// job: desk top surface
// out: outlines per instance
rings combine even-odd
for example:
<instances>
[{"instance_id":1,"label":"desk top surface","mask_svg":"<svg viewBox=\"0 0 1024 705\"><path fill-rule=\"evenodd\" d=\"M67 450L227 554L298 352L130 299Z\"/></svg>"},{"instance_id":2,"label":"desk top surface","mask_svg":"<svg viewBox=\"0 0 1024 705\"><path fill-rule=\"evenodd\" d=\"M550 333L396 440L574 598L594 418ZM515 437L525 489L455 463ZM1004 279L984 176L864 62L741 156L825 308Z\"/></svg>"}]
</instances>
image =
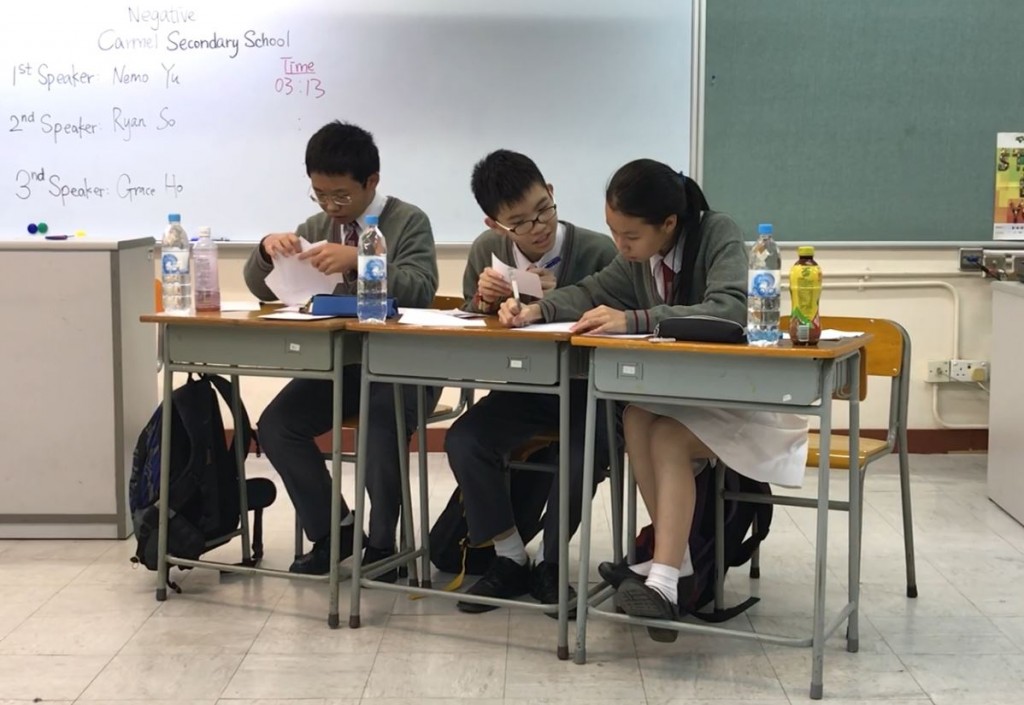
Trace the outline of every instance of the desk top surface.
<instances>
[{"instance_id":1,"label":"desk top surface","mask_svg":"<svg viewBox=\"0 0 1024 705\"><path fill-rule=\"evenodd\" d=\"M822 341L816 346L795 346L788 340L783 340L777 346L759 347L748 345L687 342L653 342L649 339L622 338L591 336L573 336L572 341L573 346L632 351L657 351L683 353L697 353L730 356L798 358L826 360L841 358L865 347L871 340L871 336L866 334L853 338L847 338L837 341Z\"/></svg>"},{"instance_id":2,"label":"desk top surface","mask_svg":"<svg viewBox=\"0 0 1024 705\"><path fill-rule=\"evenodd\" d=\"M182 315L162 313L145 314L139 317L142 322L204 327L242 327L260 329L289 329L297 331L311 330L319 332L344 330L353 323L352 319L340 318L329 318L300 321L265 319L260 316L273 312L273 308L268 308L258 311L236 312L203 312L192 315Z\"/></svg>"},{"instance_id":3,"label":"desk top surface","mask_svg":"<svg viewBox=\"0 0 1024 705\"><path fill-rule=\"evenodd\" d=\"M568 342L573 334L565 332L514 330L502 326L494 316L481 318L485 323L484 327L475 326L471 327L455 326L450 327L405 325L394 321L388 321L384 324L362 323L352 320L347 329L354 332L400 334L415 336L447 336L456 335L471 338L484 338L518 340L539 340L551 342Z\"/></svg>"}]
</instances>

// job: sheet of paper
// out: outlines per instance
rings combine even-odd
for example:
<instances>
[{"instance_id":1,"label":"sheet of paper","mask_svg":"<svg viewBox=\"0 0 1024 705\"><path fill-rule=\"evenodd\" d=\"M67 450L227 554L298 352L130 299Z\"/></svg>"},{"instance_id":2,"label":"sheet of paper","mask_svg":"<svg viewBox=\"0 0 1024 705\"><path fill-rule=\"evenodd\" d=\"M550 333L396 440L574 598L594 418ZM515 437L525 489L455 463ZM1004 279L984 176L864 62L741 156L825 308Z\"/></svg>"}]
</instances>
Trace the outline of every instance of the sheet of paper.
<instances>
[{"instance_id":1,"label":"sheet of paper","mask_svg":"<svg viewBox=\"0 0 1024 705\"><path fill-rule=\"evenodd\" d=\"M274 258L274 268L266 278L267 285L282 302L291 305L305 303L315 294L331 294L337 286L344 281L344 274L326 275L315 269L309 260L300 260L295 254L287 257L280 256ZM304 238L299 238L303 253L326 243L311 244Z\"/></svg>"},{"instance_id":2,"label":"sheet of paper","mask_svg":"<svg viewBox=\"0 0 1024 705\"><path fill-rule=\"evenodd\" d=\"M296 321L308 321L330 318L333 316L325 315L319 315L309 314L292 311L278 311L276 312L259 316L262 319Z\"/></svg>"},{"instance_id":3,"label":"sheet of paper","mask_svg":"<svg viewBox=\"0 0 1024 705\"><path fill-rule=\"evenodd\" d=\"M502 261L497 255L492 253L492 268L507 282L511 284L513 273L519 289L520 296L531 296L537 298L543 298L544 294L540 278L537 274L520 269L513 268Z\"/></svg>"},{"instance_id":4,"label":"sheet of paper","mask_svg":"<svg viewBox=\"0 0 1024 705\"><path fill-rule=\"evenodd\" d=\"M825 341L834 341L861 336L864 332L842 331L835 329L823 329L821 333L820 340ZM783 339L789 339L790 337L788 332L783 332Z\"/></svg>"},{"instance_id":5,"label":"sheet of paper","mask_svg":"<svg viewBox=\"0 0 1024 705\"><path fill-rule=\"evenodd\" d=\"M540 323L528 325L523 327L510 329L514 331L529 332L552 332L565 333L572 332L572 328L577 322L555 322L551 323Z\"/></svg>"},{"instance_id":6,"label":"sheet of paper","mask_svg":"<svg viewBox=\"0 0 1024 705\"><path fill-rule=\"evenodd\" d=\"M257 301L222 301L221 306L221 312L250 312L260 310L260 303Z\"/></svg>"},{"instance_id":7,"label":"sheet of paper","mask_svg":"<svg viewBox=\"0 0 1024 705\"><path fill-rule=\"evenodd\" d=\"M458 317L441 311L429 309L401 308L399 312L401 316L398 322L407 325L437 327L486 327L486 321L479 319L469 319Z\"/></svg>"}]
</instances>

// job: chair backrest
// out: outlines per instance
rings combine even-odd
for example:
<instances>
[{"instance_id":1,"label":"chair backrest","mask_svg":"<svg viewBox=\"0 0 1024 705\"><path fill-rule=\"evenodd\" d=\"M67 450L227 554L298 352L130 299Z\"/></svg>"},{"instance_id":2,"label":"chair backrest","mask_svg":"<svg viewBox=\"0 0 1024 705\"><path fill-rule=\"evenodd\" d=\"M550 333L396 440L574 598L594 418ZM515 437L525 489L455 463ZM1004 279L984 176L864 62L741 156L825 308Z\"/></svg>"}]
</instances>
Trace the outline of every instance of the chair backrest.
<instances>
[{"instance_id":1,"label":"chair backrest","mask_svg":"<svg viewBox=\"0 0 1024 705\"><path fill-rule=\"evenodd\" d=\"M433 308L442 310L461 309L466 301L461 297L455 296L438 295L434 297Z\"/></svg>"}]
</instances>

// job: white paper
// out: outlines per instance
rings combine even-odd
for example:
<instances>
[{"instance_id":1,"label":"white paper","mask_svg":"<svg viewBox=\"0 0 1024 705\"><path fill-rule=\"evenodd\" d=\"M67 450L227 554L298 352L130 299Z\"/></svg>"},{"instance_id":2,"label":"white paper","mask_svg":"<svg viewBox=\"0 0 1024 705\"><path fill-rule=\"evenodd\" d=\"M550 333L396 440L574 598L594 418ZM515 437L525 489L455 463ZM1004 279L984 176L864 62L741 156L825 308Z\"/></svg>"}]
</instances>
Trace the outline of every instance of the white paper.
<instances>
[{"instance_id":1,"label":"white paper","mask_svg":"<svg viewBox=\"0 0 1024 705\"><path fill-rule=\"evenodd\" d=\"M503 280L511 285L513 274L514 276L521 296L524 295L531 296L539 299L544 297L543 289L539 275L535 273L524 270L511 267L498 258L497 255L492 253L492 267L503 279Z\"/></svg>"},{"instance_id":2,"label":"white paper","mask_svg":"<svg viewBox=\"0 0 1024 705\"><path fill-rule=\"evenodd\" d=\"M274 268L265 280L267 285L282 302L291 305L308 302L314 294L331 294L338 285L344 281L344 274L324 275L312 265L309 260L301 260L295 254L288 256L273 257ZM304 238L300 238L302 253L320 246L326 243L311 244Z\"/></svg>"},{"instance_id":3,"label":"white paper","mask_svg":"<svg viewBox=\"0 0 1024 705\"><path fill-rule=\"evenodd\" d=\"M221 312L251 312L260 310L260 303L257 301L223 301L221 304Z\"/></svg>"},{"instance_id":4,"label":"white paper","mask_svg":"<svg viewBox=\"0 0 1024 705\"><path fill-rule=\"evenodd\" d=\"M539 323L511 329L509 330L525 332L546 332L571 333L572 329L576 322L554 322L552 323Z\"/></svg>"},{"instance_id":5,"label":"white paper","mask_svg":"<svg viewBox=\"0 0 1024 705\"><path fill-rule=\"evenodd\" d=\"M291 311L279 311L272 313L259 316L262 319L296 321L307 321L331 318L333 317L329 315L317 315Z\"/></svg>"},{"instance_id":6,"label":"white paper","mask_svg":"<svg viewBox=\"0 0 1024 705\"><path fill-rule=\"evenodd\" d=\"M821 332L820 340L825 341L836 341L848 338L860 337L864 333L862 332L843 331L835 329L823 329ZM783 332L783 338L788 340L790 336L788 332Z\"/></svg>"},{"instance_id":7,"label":"white paper","mask_svg":"<svg viewBox=\"0 0 1024 705\"><path fill-rule=\"evenodd\" d=\"M486 322L481 319L467 319L432 309L401 308L399 312L401 316L398 322L407 325L436 327L486 327Z\"/></svg>"}]
</instances>

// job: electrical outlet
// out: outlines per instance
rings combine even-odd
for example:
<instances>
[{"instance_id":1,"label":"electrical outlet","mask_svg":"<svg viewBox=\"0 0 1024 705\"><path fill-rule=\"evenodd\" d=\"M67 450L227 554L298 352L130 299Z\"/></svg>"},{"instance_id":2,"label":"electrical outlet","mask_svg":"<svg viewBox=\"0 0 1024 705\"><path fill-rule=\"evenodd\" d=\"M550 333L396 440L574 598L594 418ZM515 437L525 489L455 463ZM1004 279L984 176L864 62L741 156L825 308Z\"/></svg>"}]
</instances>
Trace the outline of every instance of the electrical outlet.
<instances>
[{"instance_id":1,"label":"electrical outlet","mask_svg":"<svg viewBox=\"0 0 1024 705\"><path fill-rule=\"evenodd\" d=\"M946 361L932 361L928 362L927 374L926 381L930 383L943 383L950 382L950 363L947 359Z\"/></svg>"},{"instance_id":2,"label":"electrical outlet","mask_svg":"<svg viewBox=\"0 0 1024 705\"><path fill-rule=\"evenodd\" d=\"M959 248L959 267L960 271L979 271L983 269L983 262L984 252L982 248Z\"/></svg>"},{"instance_id":3,"label":"electrical outlet","mask_svg":"<svg viewBox=\"0 0 1024 705\"><path fill-rule=\"evenodd\" d=\"M983 383L988 381L988 372L989 374L988 362L983 360L952 360L949 364L949 377L953 380L958 382L977 383Z\"/></svg>"}]
</instances>

